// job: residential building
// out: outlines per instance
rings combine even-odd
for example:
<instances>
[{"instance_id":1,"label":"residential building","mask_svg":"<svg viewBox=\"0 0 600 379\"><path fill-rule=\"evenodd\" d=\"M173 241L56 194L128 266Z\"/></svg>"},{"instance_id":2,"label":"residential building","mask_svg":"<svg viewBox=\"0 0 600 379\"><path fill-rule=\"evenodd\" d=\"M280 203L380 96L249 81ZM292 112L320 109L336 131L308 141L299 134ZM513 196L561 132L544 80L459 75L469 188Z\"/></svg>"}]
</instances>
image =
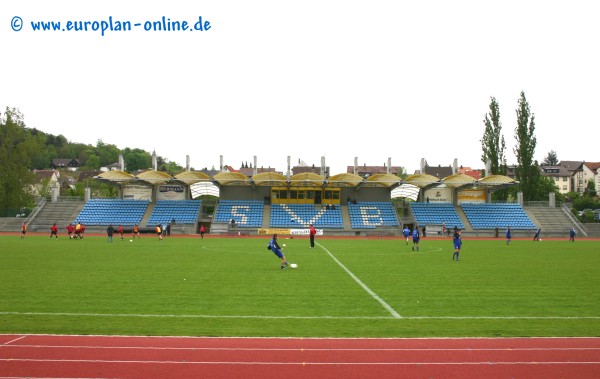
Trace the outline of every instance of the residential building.
<instances>
[{"instance_id":1,"label":"residential building","mask_svg":"<svg viewBox=\"0 0 600 379\"><path fill-rule=\"evenodd\" d=\"M53 159L51 163L51 168L55 170L58 169L66 169L70 171L75 171L80 167L80 163L78 159Z\"/></svg>"},{"instance_id":2,"label":"residential building","mask_svg":"<svg viewBox=\"0 0 600 379\"><path fill-rule=\"evenodd\" d=\"M541 175L551 178L561 194L565 194L572 191L571 182L571 172L564 167L559 165L555 166L544 166L544 165L540 167Z\"/></svg>"},{"instance_id":3,"label":"residential building","mask_svg":"<svg viewBox=\"0 0 600 379\"><path fill-rule=\"evenodd\" d=\"M559 165L566 168L570 172L571 182L571 190L574 192L583 193L587 183L584 182L583 161L561 161Z\"/></svg>"}]
</instances>

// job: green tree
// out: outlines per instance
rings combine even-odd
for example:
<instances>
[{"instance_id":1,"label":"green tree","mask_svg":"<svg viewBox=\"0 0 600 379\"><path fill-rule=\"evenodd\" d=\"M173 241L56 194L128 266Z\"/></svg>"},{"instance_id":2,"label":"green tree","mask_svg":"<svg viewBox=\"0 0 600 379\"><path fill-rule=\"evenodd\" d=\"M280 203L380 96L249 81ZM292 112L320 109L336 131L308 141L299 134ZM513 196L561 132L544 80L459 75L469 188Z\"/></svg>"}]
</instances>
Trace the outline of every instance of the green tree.
<instances>
[{"instance_id":1,"label":"green tree","mask_svg":"<svg viewBox=\"0 0 600 379\"><path fill-rule=\"evenodd\" d=\"M185 169L181 166L174 162L169 162L171 161L164 160L162 164L163 165L159 165L159 171L167 172L168 173L173 176L178 174L184 171Z\"/></svg>"},{"instance_id":2,"label":"green tree","mask_svg":"<svg viewBox=\"0 0 600 379\"><path fill-rule=\"evenodd\" d=\"M502 134L502 128L500 120L500 116L499 105L495 97L491 97L491 101L489 107L489 111L485 116L483 122L485 127L483 136L481 140L482 152L481 158L484 164L490 161L490 174L495 175L506 175L507 171L507 166L505 153L506 147L504 137ZM492 196L494 200L506 200L510 192L507 188L493 192Z\"/></svg>"},{"instance_id":3,"label":"green tree","mask_svg":"<svg viewBox=\"0 0 600 379\"><path fill-rule=\"evenodd\" d=\"M115 145L111 144L106 144L101 140L97 140L96 153L99 158L99 166L107 166L114 163L118 162L119 156L121 152Z\"/></svg>"},{"instance_id":4,"label":"green tree","mask_svg":"<svg viewBox=\"0 0 600 379\"><path fill-rule=\"evenodd\" d=\"M585 209L596 209L600 208L600 202L599 202L588 196L581 196L573 200L573 208L579 211L583 211Z\"/></svg>"},{"instance_id":5,"label":"green tree","mask_svg":"<svg viewBox=\"0 0 600 379\"><path fill-rule=\"evenodd\" d=\"M594 180L589 180L587 186L585 190L586 195L593 197L597 195L597 194L596 186Z\"/></svg>"},{"instance_id":6,"label":"green tree","mask_svg":"<svg viewBox=\"0 0 600 379\"><path fill-rule=\"evenodd\" d=\"M485 165L489 159L491 163L491 174L498 175L496 174L506 175L507 171L507 167L505 153L506 148L500 120L499 104L495 98L491 96L491 101L489 107L489 112L485 115L484 122L485 128L483 136L480 141L482 146L482 154L481 159Z\"/></svg>"},{"instance_id":7,"label":"green tree","mask_svg":"<svg viewBox=\"0 0 600 379\"><path fill-rule=\"evenodd\" d=\"M555 180L549 177L543 176L539 176L539 182L537 187L537 191L536 200L549 200L549 193L555 193L555 198L559 203L564 201L564 196L560 193L559 189L556 184Z\"/></svg>"},{"instance_id":8,"label":"green tree","mask_svg":"<svg viewBox=\"0 0 600 379\"><path fill-rule=\"evenodd\" d=\"M30 190L35 180L33 173L29 169L31 158L35 152L42 149L38 139L26 130L23 115L16 109L7 107L4 115L0 120L0 212L5 213L7 209L17 209L22 207L31 206L33 203L33 197Z\"/></svg>"},{"instance_id":9,"label":"green tree","mask_svg":"<svg viewBox=\"0 0 600 379\"><path fill-rule=\"evenodd\" d=\"M151 154L143 150L135 148L136 149L125 148L123 151L123 155L126 166L126 170L131 173L132 173L138 170L150 168L152 163L152 158Z\"/></svg>"},{"instance_id":10,"label":"green tree","mask_svg":"<svg viewBox=\"0 0 600 379\"><path fill-rule=\"evenodd\" d=\"M84 168L90 170L99 170L100 166L100 159L96 153L89 151L91 152L87 152L87 158L85 162Z\"/></svg>"},{"instance_id":11,"label":"green tree","mask_svg":"<svg viewBox=\"0 0 600 379\"><path fill-rule=\"evenodd\" d=\"M523 194L523 200L526 201L538 200L538 189L540 174L540 170L537 161L534 161L534 155L537 142L535 135L535 116L531 112L530 108L525 96L524 92L521 92L516 112L517 116L517 126L515 129L515 137L517 144L514 150L517 161L517 166L515 170L516 175L516 179L519 183L519 188Z\"/></svg>"},{"instance_id":12,"label":"green tree","mask_svg":"<svg viewBox=\"0 0 600 379\"><path fill-rule=\"evenodd\" d=\"M45 178L44 180L43 178L39 184L38 191L38 195L41 197L47 198L51 196L51 191L52 187L51 186L51 182L49 178Z\"/></svg>"},{"instance_id":13,"label":"green tree","mask_svg":"<svg viewBox=\"0 0 600 379\"><path fill-rule=\"evenodd\" d=\"M554 166L558 165L558 159L556 151L552 150L547 154L547 155L542 162L542 165L550 166Z\"/></svg>"}]
</instances>

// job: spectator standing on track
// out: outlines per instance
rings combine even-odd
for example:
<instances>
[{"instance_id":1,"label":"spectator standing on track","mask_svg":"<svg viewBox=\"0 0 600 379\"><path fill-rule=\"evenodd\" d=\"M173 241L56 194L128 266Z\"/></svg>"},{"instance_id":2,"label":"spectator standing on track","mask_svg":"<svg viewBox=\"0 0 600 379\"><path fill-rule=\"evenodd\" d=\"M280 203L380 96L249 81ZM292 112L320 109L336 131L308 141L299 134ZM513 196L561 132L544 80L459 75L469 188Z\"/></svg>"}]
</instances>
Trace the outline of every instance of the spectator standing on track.
<instances>
[{"instance_id":1,"label":"spectator standing on track","mask_svg":"<svg viewBox=\"0 0 600 379\"><path fill-rule=\"evenodd\" d=\"M569 240L570 242L574 242L575 240L576 232L575 227L572 227L569 232Z\"/></svg>"},{"instance_id":2,"label":"spectator standing on track","mask_svg":"<svg viewBox=\"0 0 600 379\"><path fill-rule=\"evenodd\" d=\"M310 244L310 248L314 248L315 244L314 240L315 242L316 229L315 229L313 224L310 224L309 232Z\"/></svg>"},{"instance_id":3,"label":"spectator standing on track","mask_svg":"<svg viewBox=\"0 0 600 379\"><path fill-rule=\"evenodd\" d=\"M166 232L167 236L170 236L171 234L171 224L169 224L171 223L167 224L166 228Z\"/></svg>"},{"instance_id":4,"label":"spectator standing on track","mask_svg":"<svg viewBox=\"0 0 600 379\"><path fill-rule=\"evenodd\" d=\"M113 241L113 237L114 229L111 223L107 228L107 234L108 240L106 241L112 243Z\"/></svg>"},{"instance_id":5,"label":"spectator standing on track","mask_svg":"<svg viewBox=\"0 0 600 379\"><path fill-rule=\"evenodd\" d=\"M422 237L425 238L426 236L426 228L425 224L422 228Z\"/></svg>"},{"instance_id":6,"label":"spectator standing on track","mask_svg":"<svg viewBox=\"0 0 600 379\"><path fill-rule=\"evenodd\" d=\"M461 231L457 229L455 232L453 237L454 251L452 259L454 262L454 260L458 261L459 260L459 256L462 244L461 235Z\"/></svg>"}]
</instances>

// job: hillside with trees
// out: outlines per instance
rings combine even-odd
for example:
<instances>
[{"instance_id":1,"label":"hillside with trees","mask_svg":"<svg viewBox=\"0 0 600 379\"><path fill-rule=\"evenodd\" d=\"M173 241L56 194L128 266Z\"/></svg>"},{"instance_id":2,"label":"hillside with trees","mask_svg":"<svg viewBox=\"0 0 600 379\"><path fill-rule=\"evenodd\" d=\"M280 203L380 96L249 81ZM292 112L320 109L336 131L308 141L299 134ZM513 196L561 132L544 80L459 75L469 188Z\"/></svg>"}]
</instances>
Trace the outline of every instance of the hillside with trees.
<instances>
[{"instance_id":1,"label":"hillside with trees","mask_svg":"<svg viewBox=\"0 0 600 379\"><path fill-rule=\"evenodd\" d=\"M72 176L71 180L75 183L79 173L87 171L100 171L101 167L106 167L119 161L119 155L123 155L127 171L134 174L140 170L149 170L152 165L152 154L142 149L127 147L121 150L115 144L108 144L100 140L94 145L72 142L62 135L55 135L44 132L36 128L28 128L25 122L23 114L16 108L7 108L0 118L0 216L7 216L14 215L20 208L33 206L34 197L30 190L35 181L35 170L50 170L53 159L76 159L79 163L79 171L75 173L64 173ZM89 178L84 182L76 183L61 189L61 195L82 196L85 186L91 185L95 194L110 197L115 196L115 189ZM157 159L157 169L173 175L183 172L184 168L160 155Z\"/></svg>"}]
</instances>

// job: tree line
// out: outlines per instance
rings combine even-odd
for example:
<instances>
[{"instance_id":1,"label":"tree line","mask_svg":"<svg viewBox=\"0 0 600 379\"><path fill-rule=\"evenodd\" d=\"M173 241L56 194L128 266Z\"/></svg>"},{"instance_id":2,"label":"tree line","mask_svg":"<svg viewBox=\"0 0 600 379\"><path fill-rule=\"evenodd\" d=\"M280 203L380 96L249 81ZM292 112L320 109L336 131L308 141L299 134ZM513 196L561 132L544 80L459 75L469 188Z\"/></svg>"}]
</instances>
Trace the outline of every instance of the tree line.
<instances>
[{"instance_id":1,"label":"tree line","mask_svg":"<svg viewBox=\"0 0 600 379\"><path fill-rule=\"evenodd\" d=\"M7 107L4 113L0 116L0 216L8 209L15 209L31 206L33 202L33 197L28 189L36 182L33 170L49 169L53 159L63 158L68 159L77 159L80 163L80 170L98 171L102 167L118 162L119 155L123 155L127 171L131 173L152 168L152 154L139 148L129 148L119 149L116 145L103 143L100 139L95 146L88 144L72 142L62 135L55 135L33 128L28 128L25 123L24 116L18 109ZM157 160L158 170L168 172L172 175L182 172L184 168L158 155Z\"/></svg>"},{"instance_id":2,"label":"tree line","mask_svg":"<svg viewBox=\"0 0 600 379\"><path fill-rule=\"evenodd\" d=\"M548 200L550 193L555 193L559 201L563 199L552 178L541 175L539 162L534 158L537 144L537 139L535 135L535 115L532 113L524 92L521 91L516 110L516 126L514 130L515 145L513 149L517 162L515 168L515 178L518 183L515 187L508 188L494 192L492 196L494 200L505 200L516 197L516 192L522 192L524 201L539 201ZM506 158L506 145L502 130L502 125L500 119L500 107L495 97L491 97L489 109L484 118L484 132L481 140L482 152L481 158L484 164L490 163L490 174L495 175L507 175L508 169ZM558 164L558 159L556 153L553 149L548 155L543 163Z\"/></svg>"}]
</instances>

